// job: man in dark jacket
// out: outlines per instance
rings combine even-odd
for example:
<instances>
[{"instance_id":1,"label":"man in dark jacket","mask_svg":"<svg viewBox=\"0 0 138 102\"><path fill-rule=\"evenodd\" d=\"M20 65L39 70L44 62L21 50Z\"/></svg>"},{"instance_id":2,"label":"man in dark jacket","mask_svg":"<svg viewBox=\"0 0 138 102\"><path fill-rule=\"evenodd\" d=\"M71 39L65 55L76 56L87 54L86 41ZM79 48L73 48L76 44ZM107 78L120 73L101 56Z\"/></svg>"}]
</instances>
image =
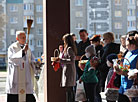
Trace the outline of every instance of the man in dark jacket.
<instances>
[{"instance_id":1,"label":"man in dark jacket","mask_svg":"<svg viewBox=\"0 0 138 102\"><path fill-rule=\"evenodd\" d=\"M79 32L80 38L82 41L79 42L77 48L78 54L77 52L76 60L79 61L81 57L81 56L85 54L85 48L90 45L90 42L88 36L87 30L83 29L82 28ZM83 73L83 72L78 66L78 62L76 65L78 78L77 79L81 78L80 77ZM87 57L83 58L86 59L86 58Z\"/></svg>"}]
</instances>

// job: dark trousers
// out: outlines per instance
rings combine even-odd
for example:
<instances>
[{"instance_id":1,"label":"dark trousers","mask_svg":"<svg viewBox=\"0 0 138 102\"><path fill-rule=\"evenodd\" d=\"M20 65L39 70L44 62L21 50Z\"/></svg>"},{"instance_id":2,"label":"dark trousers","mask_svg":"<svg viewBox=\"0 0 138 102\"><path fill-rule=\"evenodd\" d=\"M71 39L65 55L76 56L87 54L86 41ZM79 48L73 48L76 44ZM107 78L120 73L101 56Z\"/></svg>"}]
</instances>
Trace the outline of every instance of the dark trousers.
<instances>
[{"instance_id":1,"label":"dark trousers","mask_svg":"<svg viewBox=\"0 0 138 102\"><path fill-rule=\"evenodd\" d=\"M119 94L118 102L130 102L129 98L125 95L121 94Z\"/></svg>"},{"instance_id":2,"label":"dark trousers","mask_svg":"<svg viewBox=\"0 0 138 102\"><path fill-rule=\"evenodd\" d=\"M18 102L18 94L7 94L7 102ZM33 94L27 94L26 97L26 102L36 102L36 100Z\"/></svg>"},{"instance_id":3,"label":"dark trousers","mask_svg":"<svg viewBox=\"0 0 138 102\"><path fill-rule=\"evenodd\" d=\"M86 95L87 101L88 102L95 102L95 98L96 88L96 83L84 83L84 87Z\"/></svg>"},{"instance_id":4,"label":"dark trousers","mask_svg":"<svg viewBox=\"0 0 138 102\"><path fill-rule=\"evenodd\" d=\"M73 89L73 87L66 87L66 102L75 102L75 93Z\"/></svg>"},{"instance_id":5,"label":"dark trousers","mask_svg":"<svg viewBox=\"0 0 138 102\"><path fill-rule=\"evenodd\" d=\"M77 74L77 78L75 79L79 80L83 73L83 72L78 66L78 61L75 61L76 70Z\"/></svg>"},{"instance_id":6,"label":"dark trousers","mask_svg":"<svg viewBox=\"0 0 138 102\"><path fill-rule=\"evenodd\" d=\"M96 95L95 102L102 102L101 93L100 95L101 90L100 81L100 73L98 73L97 76L99 81L98 82L96 86Z\"/></svg>"},{"instance_id":7,"label":"dark trousers","mask_svg":"<svg viewBox=\"0 0 138 102\"><path fill-rule=\"evenodd\" d=\"M104 71L106 72L101 72L100 75L100 82L101 92L104 92L105 90L104 91L105 87L105 83L108 72L109 71Z\"/></svg>"}]
</instances>

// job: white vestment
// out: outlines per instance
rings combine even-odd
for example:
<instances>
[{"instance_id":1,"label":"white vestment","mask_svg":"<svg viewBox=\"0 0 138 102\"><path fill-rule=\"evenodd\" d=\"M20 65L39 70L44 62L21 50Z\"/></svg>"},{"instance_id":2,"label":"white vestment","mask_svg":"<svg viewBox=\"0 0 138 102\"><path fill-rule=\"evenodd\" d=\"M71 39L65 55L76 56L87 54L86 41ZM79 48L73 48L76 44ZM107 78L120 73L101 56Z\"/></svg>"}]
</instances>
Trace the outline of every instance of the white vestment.
<instances>
[{"instance_id":1,"label":"white vestment","mask_svg":"<svg viewBox=\"0 0 138 102\"><path fill-rule=\"evenodd\" d=\"M19 77L18 68L23 68L23 64L21 63L24 63L25 72L26 76L25 74L26 80L25 79L26 88L26 94L32 94L34 93L33 89L33 85L31 75L31 71L30 66L31 66L29 62L29 53L27 52L28 53L24 55L26 56L22 56L23 52L23 51L20 46L19 42L16 42L12 44L8 49L8 61L7 76L6 89L6 93L11 94L18 94L18 89L19 83L18 79ZM31 54L32 67L35 73L35 67L33 63L34 59L34 56ZM28 51L30 51L29 49Z\"/></svg>"}]
</instances>

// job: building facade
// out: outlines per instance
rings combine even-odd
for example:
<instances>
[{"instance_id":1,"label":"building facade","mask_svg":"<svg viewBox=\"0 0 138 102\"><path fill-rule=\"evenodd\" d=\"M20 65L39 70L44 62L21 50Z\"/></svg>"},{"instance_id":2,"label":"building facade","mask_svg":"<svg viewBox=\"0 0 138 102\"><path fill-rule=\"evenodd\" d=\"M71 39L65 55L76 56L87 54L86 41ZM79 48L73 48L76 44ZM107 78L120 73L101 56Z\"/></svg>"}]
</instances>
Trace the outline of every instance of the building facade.
<instances>
[{"instance_id":1,"label":"building facade","mask_svg":"<svg viewBox=\"0 0 138 102\"><path fill-rule=\"evenodd\" d=\"M111 28L113 28L109 25L111 25L111 10L110 3L111 5L110 1L112 0L87 0L87 16L88 14L87 21L87 30L89 33L91 38L92 35L99 34L103 34L104 32L108 32L112 30Z\"/></svg>"},{"instance_id":2,"label":"building facade","mask_svg":"<svg viewBox=\"0 0 138 102\"><path fill-rule=\"evenodd\" d=\"M120 39L121 35L125 34L129 31L132 30L136 30L138 26L137 22L138 22L137 17L138 19L138 0L99 0L71 0L71 32L76 34L78 39L79 40L80 40L79 35L79 33L78 35L80 29L83 28L87 30L89 34L89 38L90 37L94 34L102 34L109 31L113 32L115 35L116 42L120 42ZM79 25L78 30L77 27L75 25ZM76 4L77 2L79 5L78 7ZM79 14L78 15L74 15L77 14ZM79 17L77 16L79 15Z\"/></svg>"},{"instance_id":3,"label":"building facade","mask_svg":"<svg viewBox=\"0 0 138 102\"><path fill-rule=\"evenodd\" d=\"M0 26L0 37L1 35L0 40L0 61L3 60L1 61L5 61L6 53L6 0L0 0L0 23L1 21Z\"/></svg>"},{"instance_id":4,"label":"building facade","mask_svg":"<svg viewBox=\"0 0 138 102\"><path fill-rule=\"evenodd\" d=\"M6 28L6 35L7 49L10 45L10 44L16 41L16 31L19 30L24 30L26 33L27 35L27 19L32 19L33 21L33 23L31 27L29 38L29 46L36 57L40 57L42 55L43 51L43 19L43 11L42 7L43 3L43 0L7 0L6 4L7 6L6 11L7 9L7 18L8 20Z\"/></svg>"}]
</instances>

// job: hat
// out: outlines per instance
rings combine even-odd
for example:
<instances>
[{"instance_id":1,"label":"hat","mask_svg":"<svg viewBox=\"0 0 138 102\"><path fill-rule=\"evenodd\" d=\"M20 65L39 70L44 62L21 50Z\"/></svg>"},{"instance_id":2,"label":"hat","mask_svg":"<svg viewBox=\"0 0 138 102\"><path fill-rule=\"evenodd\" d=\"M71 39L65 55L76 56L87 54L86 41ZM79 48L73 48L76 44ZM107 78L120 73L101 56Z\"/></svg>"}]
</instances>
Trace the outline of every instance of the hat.
<instances>
[{"instance_id":1,"label":"hat","mask_svg":"<svg viewBox=\"0 0 138 102\"><path fill-rule=\"evenodd\" d=\"M16 39L18 36L19 35L22 33L26 34L25 33L24 31L16 31Z\"/></svg>"},{"instance_id":2,"label":"hat","mask_svg":"<svg viewBox=\"0 0 138 102\"><path fill-rule=\"evenodd\" d=\"M94 35L91 39L90 37L90 41L96 41L94 42L100 41L100 39L101 35Z\"/></svg>"},{"instance_id":3,"label":"hat","mask_svg":"<svg viewBox=\"0 0 138 102\"><path fill-rule=\"evenodd\" d=\"M111 60L116 59L118 58L117 55L118 54L109 54L106 59L113 64L113 61Z\"/></svg>"},{"instance_id":4,"label":"hat","mask_svg":"<svg viewBox=\"0 0 138 102\"><path fill-rule=\"evenodd\" d=\"M95 47L92 43L92 45L87 46L85 50L85 52L88 52L92 55L96 55L96 52Z\"/></svg>"}]
</instances>

